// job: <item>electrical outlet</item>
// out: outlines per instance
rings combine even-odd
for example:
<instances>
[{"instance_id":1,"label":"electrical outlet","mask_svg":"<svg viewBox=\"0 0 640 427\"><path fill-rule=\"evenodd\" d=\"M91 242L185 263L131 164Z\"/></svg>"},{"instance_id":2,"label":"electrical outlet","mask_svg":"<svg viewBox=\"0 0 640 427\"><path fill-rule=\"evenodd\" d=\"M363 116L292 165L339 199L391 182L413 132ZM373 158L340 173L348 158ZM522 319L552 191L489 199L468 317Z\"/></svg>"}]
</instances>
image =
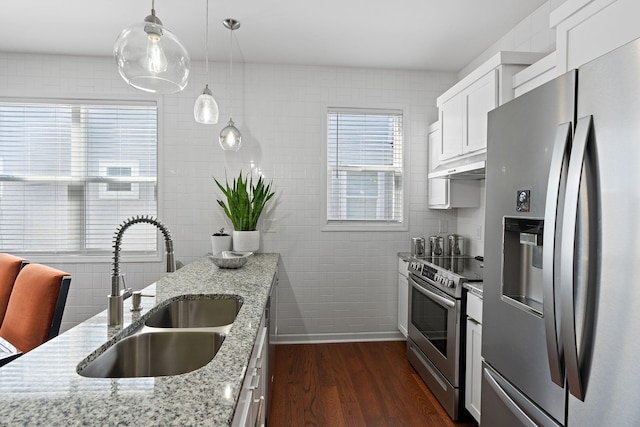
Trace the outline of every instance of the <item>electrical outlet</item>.
<instances>
[{"instance_id":1,"label":"electrical outlet","mask_svg":"<svg viewBox=\"0 0 640 427\"><path fill-rule=\"evenodd\" d=\"M481 240L482 238L482 226L477 226L475 232L475 239L477 240Z\"/></svg>"},{"instance_id":2,"label":"electrical outlet","mask_svg":"<svg viewBox=\"0 0 640 427\"><path fill-rule=\"evenodd\" d=\"M444 233L448 232L448 222L445 220L439 220L439 233Z\"/></svg>"}]
</instances>

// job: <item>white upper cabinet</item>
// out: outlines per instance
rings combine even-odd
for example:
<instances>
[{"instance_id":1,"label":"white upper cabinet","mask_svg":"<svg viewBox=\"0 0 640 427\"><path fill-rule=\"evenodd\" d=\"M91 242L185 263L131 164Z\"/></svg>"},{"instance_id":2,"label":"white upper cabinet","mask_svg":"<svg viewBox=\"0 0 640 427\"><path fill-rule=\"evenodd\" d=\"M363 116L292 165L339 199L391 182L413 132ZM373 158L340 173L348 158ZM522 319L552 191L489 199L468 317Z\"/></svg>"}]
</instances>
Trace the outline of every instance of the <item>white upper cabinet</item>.
<instances>
[{"instance_id":1,"label":"white upper cabinet","mask_svg":"<svg viewBox=\"0 0 640 427\"><path fill-rule=\"evenodd\" d=\"M524 52L500 52L460 81L437 99L441 129L439 152L439 164L444 164L455 159L479 153L486 151L487 137L487 113L503 103L513 98L513 87L512 80L515 73L541 58L543 54Z\"/></svg>"},{"instance_id":2,"label":"white upper cabinet","mask_svg":"<svg viewBox=\"0 0 640 427\"><path fill-rule=\"evenodd\" d=\"M574 69L627 43L640 37L640 27L637 22L637 18L640 14L640 0L566 0L551 12L549 22L551 28L555 29L556 39L556 51L550 53L542 59L514 76L515 96L519 96L568 71Z\"/></svg>"},{"instance_id":3,"label":"white upper cabinet","mask_svg":"<svg viewBox=\"0 0 640 427\"><path fill-rule=\"evenodd\" d=\"M640 2L636 0L567 0L551 13L550 20L550 26L556 29L556 45L558 74L574 69L612 50L640 37L640 25L638 25L638 16L640 16Z\"/></svg>"},{"instance_id":4,"label":"white upper cabinet","mask_svg":"<svg viewBox=\"0 0 640 427\"><path fill-rule=\"evenodd\" d=\"M448 195L449 191L449 180L442 178L440 179L429 179L427 196L429 208L436 208L445 209L449 208L449 199ZM441 140L440 123L436 122L429 127L428 141L429 151L429 171L431 172L439 162L440 154L440 142Z\"/></svg>"},{"instance_id":5,"label":"white upper cabinet","mask_svg":"<svg viewBox=\"0 0 640 427\"><path fill-rule=\"evenodd\" d=\"M481 150L486 150L487 142L487 113L491 110L497 107L497 82L498 70L493 70L484 76L464 91L463 101L465 102L466 112L466 118L463 122L464 143L462 153L470 153Z\"/></svg>"},{"instance_id":6,"label":"white upper cabinet","mask_svg":"<svg viewBox=\"0 0 640 427\"><path fill-rule=\"evenodd\" d=\"M443 162L462 155L486 149L486 137L487 125L486 114L497 106L497 70L492 70L454 96L441 103L439 113L442 126L442 135L439 160Z\"/></svg>"},{"instance_id":7,"label":"white upper cabinet","mask_svg":"<svg viewBox=\"0 0 640 427\"><path fill-rule=\"evenodd\" d=\"M514 88L514 97L517 97L551 80L557 76L557 56L555 51L554 51L530 66L515 75L513 80Z\"/></svg>"},{"instance_id":8,"label":"white upper cabinet","mask_svg":"<svg viewBox=\"0 0 640 427\"><path fill-rule=\"evenodd\" d=\"M438 135L440 139L435 153L438 160L438 164L449 159L453 158L462 154L463 140L463 127L464 117L462 96L455 96L445 102L439 106L439 121L441 125L441 131ZM446 135L446 144L442 143L442 135Z\"/></svg>"},{"instance_id":9,"label":"white upper cabinet","mask_svg":"<svg viewBox=\"0 0 640 427\"><path fill-rule=\"evenodd\" d=\"M428 208L433 209L444 209L478 207L480 206L480 182L476 180L451 180L447 178L430 178L428 181L428 190L427 194ZM428 138L429 150L429 172L433 171L439 162L440 154L441 131L440 122L435 122L429 128Z\"/></svg>"}]
</instances>

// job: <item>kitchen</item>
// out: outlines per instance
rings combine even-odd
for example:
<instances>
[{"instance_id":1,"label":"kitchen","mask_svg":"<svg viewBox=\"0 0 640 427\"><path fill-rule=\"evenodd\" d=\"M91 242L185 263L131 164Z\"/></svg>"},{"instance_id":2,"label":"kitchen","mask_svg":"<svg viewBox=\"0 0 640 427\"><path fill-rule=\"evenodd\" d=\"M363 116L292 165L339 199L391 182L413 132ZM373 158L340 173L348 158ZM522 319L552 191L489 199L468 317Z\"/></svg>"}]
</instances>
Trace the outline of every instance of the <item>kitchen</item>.
<instances>
[{"instance_id":1,"label":"kitchen","mask_svg":"<svg viewBox=\"0 0 640 427\"><path fill-rule=\"evenodd\" d=\"M429 125L437 120L436 98L499 50L516 50L523 44L542 39L541 53L557 43L549 36L548 15L560 5L553 2L544 9L457 74L449 72L400 71L242 62L236 54L234 93L234 117L245 137L244 148L236 153L223 153L212 139L227 119L222 101L228 100L225 59L214 62L211 85L219 95L222 121L214 131L193 123L191 107L205 80L203 63L199 63L185 92L161 99L165 121L161 124L159 216L175 236L176 259L187 265L209 251L209 235L226 222L215 201L217 195L212 178L232 175L253 163L276 184L279 194L272 217L266 216L261 251L281 253L279 327L283 344L296 342L400 339L396 326L396 253L408 251L410 237L458 233L469 237L469 254L483 254L484 207L443 211L428 210L425 205L427 194L427 149L425 143ZM407 231L378 233L346 232L339 234L321 231L322 172L318 139L322 132L321 109L332 104L357 105L368 103L410 106L411 119L407 133L413 136L409 149L408 211L409 227ZM73 95L91 98L144 97L126 86L115 72L112 57L71 57L18 53L2 53L2 96L59 97ZM56 260L45 260L74 274L63 327L67 329L105 308L105 296L109 288L109 262L89 264L56 264ZM164 276L162 263L122 262L130 285L140 289ZM252 25L248 22L237 31L237 49L243 49L243 33ZM161 12L164 4L157 2L158 15L169 25L172 17ZM223 33L214 42L222 51L229 35ZM540 31L540 20L547 25L547 33ZM285 129L285 138L274 136ZM134 19L124 18L123 27Z\"/></svg>"}]
</instances>

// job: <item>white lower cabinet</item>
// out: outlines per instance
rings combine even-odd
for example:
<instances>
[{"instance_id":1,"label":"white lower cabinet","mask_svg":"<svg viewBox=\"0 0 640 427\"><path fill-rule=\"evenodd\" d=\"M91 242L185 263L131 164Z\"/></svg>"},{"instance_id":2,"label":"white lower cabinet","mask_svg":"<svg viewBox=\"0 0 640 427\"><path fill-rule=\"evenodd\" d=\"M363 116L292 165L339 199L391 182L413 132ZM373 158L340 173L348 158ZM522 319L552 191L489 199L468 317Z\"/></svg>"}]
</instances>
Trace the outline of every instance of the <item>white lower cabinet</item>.
<instances>
[{"instance_id":1,"label":"white lower cabinet","mask_svg":"<svg viewBox=\"0 0 640 427\"><path fill-rule=\"evenodd\" d=\"M467 293L467 300L466 363L465 386L465 407L476 420L480 423L481 393L482 369L481 342L482 344L482 299L473 293Z\"/></svg>"},{"instance_id":2,"label":"white lower cabinet","mask_svg":"<svg viewBox=\"0 0 640 427\"><path fill-rule=\"evenodd\" d=\"M408 277L407 279L408 271L408 261L402 258L398 258L398 328L405 338L407 337L408 325Z\"/></svg>"},{"instance_id":3,"label":"white lower cabinet","mask_svg":"<svg viewBox=\"0 0 640 427\"><path fill-rule=\"evenodd\" d=\"M267 371L268 367L268 329L266 325L266 318L263 316L257 339L254 346L240 394L235 414L232 423L232 427L244 427L265 426L266 422L266 396L268 385Z\"/></svg>"}]
</instances>

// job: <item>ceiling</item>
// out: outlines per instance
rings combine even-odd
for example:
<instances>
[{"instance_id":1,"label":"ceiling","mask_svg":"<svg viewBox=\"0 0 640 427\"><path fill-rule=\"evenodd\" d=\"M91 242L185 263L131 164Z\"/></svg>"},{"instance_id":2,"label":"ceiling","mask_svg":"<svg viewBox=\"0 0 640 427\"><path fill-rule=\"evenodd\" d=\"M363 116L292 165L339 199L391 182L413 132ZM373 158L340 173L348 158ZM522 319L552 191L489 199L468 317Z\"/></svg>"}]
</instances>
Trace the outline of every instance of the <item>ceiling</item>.
<instances>
[{"instance_id":1,"label":"ceiling","mask_svg":"<svg viewBox=\"0 0 640 427\"><path fill-rule=\"evenodd\" d=\"M222 26L222 20L230 17L241 21L241 28L234 32L234 61L249 62L453 71L457 72L479 55L547 0L330 0L316 1L292 0L209 0L210 32L209 50L211 60L228 60L229 31ZM115 39L122 29L145 18L150 12L152 0L4 0L1 9L4 22L0 26L0 51L101 56L110 56ZM157 0L155 4L156 14L184 43L193 60L204 59L206 0Z\"/></svg>"}]
</instances>

